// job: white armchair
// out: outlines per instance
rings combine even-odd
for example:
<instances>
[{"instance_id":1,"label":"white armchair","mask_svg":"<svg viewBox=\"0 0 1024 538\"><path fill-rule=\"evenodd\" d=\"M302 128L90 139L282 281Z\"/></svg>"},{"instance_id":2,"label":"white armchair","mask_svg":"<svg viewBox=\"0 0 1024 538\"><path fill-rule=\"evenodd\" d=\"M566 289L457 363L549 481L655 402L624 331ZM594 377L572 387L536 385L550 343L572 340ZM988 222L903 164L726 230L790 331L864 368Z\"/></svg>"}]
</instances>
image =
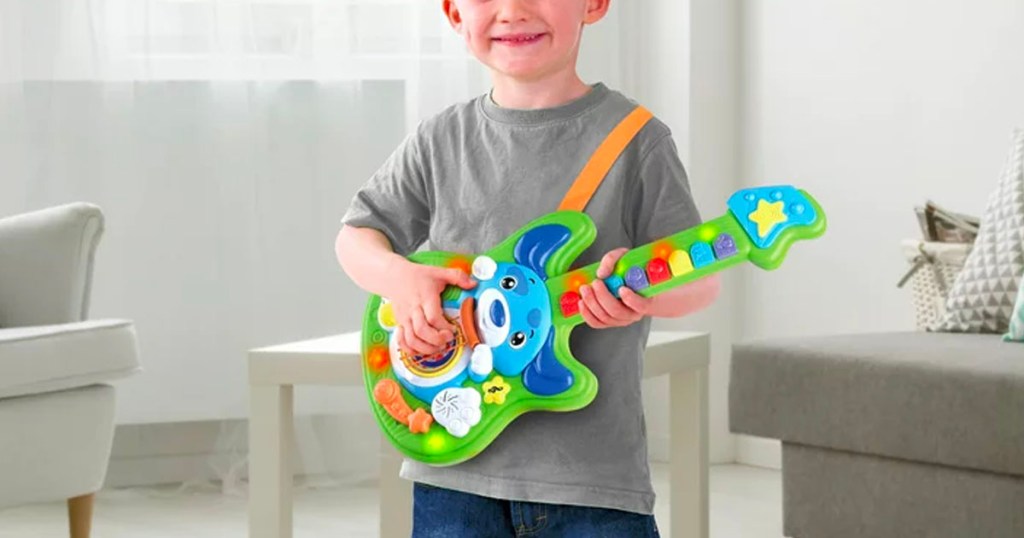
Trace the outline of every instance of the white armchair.
<instances>
[{"instance_id":1,"label":"white armchair","mask_svg":"<svg viewBox=\"0 0 1024 538\"><path fill-rule=\"evenodd\" d=\"M94 255L104 229L104 216L98 207L84 203L75 203L0 219L0 478L0 507L68 499L70 535L74 538L87 538L90 532L93 496L103 485L111 450L114 422L114 388L104 383L139 371L134 327L130 320L87 320Z\"/></svg>"}]
</instances>

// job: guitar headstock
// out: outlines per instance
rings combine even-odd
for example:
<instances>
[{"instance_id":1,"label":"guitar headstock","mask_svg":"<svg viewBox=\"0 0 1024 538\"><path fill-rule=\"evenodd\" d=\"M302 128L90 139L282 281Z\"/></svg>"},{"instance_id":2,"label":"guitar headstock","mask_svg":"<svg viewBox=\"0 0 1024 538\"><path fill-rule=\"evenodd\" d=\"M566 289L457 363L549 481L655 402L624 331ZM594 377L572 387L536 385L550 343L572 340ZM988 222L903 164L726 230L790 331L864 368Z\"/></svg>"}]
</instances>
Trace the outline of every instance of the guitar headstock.
<instances>
[{"instance_id":1,"label":"guitar headstock","mask_svg":"<svg viewBox=\"0 0 1024 538\"><path fill-rule=\"evenodd\" d=\"M748 255L751 262L764 269L774 269L780 265L790 245L796 241L817 238L825 232L826 220L824 212L814 198L804 191L787 185L779 185L744 189L733 194L728 201L729 210L753 245Z\"/></svg>"}]
</instances>

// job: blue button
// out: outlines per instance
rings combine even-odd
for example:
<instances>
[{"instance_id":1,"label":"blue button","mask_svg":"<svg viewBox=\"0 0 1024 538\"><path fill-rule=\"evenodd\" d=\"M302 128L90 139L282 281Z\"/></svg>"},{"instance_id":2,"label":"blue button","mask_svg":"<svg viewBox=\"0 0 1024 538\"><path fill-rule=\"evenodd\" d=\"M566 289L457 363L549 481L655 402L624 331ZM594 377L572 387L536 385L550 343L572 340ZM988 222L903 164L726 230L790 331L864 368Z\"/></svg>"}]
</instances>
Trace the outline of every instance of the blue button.
<instances>
[{"instance_id":1,"label":"blue button","mask_svg":"<svg viewBox=\"0 0 1024 538\"><path fill-rule=\"evenodd\" d=\"M715 261L715 258L711 246L706 243L698 242L691 246L690 250L690 254L693 265L696 268L700 268L709 265Z\"/></svg>"},{"instance_id":2,"label":"blue button","mask_svg":"<svg viewBox=\"0 0 1024 538\"><path fill-rule=\"evenodd\" d=\"M619 293L620 289L624 284L623 279L617 275L612 275L604 280L604 281L609 290L613 293L614 296L619 297Z\"/></svg>"}]
</instances>

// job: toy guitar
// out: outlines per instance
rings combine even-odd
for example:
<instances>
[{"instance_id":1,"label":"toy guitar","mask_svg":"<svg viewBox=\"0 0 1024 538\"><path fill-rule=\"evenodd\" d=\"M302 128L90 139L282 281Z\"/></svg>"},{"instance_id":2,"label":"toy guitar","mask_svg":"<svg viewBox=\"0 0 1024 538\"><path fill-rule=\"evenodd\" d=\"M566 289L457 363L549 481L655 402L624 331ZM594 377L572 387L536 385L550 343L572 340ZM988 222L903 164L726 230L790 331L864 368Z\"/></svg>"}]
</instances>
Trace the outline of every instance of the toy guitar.
<instances>
[{"instance_id":1,"label":"toy guitar","mask_svg":"<svg viewBox=\"0 0 1024 538\"><path fill-rule=\"evenodd\" d=\"M594 280L599 262L570 271L570 265L593 241L597 233L589 217L578 211L557 211L533 221L484 254L475 257L447 252L418 252L409 257L413 262L464 269L479 283L469 291L449 286L442 295L442 307L455 336L440 353L416 357L399 350L393 334L396 325L389 301L372 295L366 308L362 336L364 378L372 409L384 434L398 450L409 457L433 465L452 465L472 458L488 446L517 416L530 411L570 411L585 407L595 398L599 383L591 371L573 357L569 345L571 328L581 323L578 288ZM824 213L812 196L789 185L743 189L730 197L726 215L627 252L604 283L617 296L622 285L648 297L748 260L763 269L778 268L793 241L820 237L827 227Z\"/></svg>"}]
</instances>

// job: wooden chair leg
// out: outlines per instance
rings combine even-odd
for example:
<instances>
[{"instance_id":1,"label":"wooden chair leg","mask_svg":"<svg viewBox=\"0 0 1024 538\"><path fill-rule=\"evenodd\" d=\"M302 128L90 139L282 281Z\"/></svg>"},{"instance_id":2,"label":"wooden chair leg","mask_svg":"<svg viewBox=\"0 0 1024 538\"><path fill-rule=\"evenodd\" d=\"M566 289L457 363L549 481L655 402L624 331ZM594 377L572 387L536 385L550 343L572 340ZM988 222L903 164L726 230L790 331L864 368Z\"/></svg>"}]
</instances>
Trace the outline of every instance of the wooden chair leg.
<instances>
[{"instance_id":1,"label":"wooden chair leg","mask_svg":"<svg viewBox=\"0 0 1024 538\"><path fill-rule=\"evenodd\" d=\"M70 538L90 538L93 509L95 494L88 494L82 496L71 498L67 500L70 532Z\"/></svg>"}]
</instances>

